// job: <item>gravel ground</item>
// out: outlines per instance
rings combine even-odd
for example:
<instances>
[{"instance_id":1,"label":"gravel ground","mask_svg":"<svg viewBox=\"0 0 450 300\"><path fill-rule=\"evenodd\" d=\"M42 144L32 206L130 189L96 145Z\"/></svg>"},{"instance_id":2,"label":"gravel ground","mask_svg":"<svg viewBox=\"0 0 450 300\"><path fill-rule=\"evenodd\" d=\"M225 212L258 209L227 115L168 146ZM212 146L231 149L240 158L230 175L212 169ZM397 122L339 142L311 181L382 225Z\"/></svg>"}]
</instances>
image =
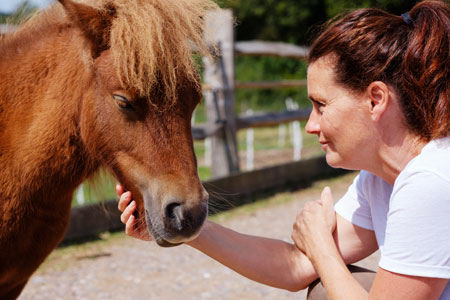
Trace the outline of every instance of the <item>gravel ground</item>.
<instances>
[{"instance_id":1,"label":"gravel ground","mask_svg":"<svg viewBox=\"0 0 450 300\"><path fill-rule=\"evenodd\" d=\"M98 243L89 243L81 246L60 248L54 252L47 261L32 277L21 295L19 300L36 299L62 299L66 300L77 299L120 299L127 300L147 299L178 300L201 299L305 299L305 291L294 293L266 286L250 281L188 246L181 246L167 249L158 247L153 243L142 242L122 235L115 234ZM310 189L277 195L264 207L246 212L237 213L219 223L241 232L290 241L292 224L305 201L317 200L325 183L331 187L336 200L341 196L355 175L351 174L334 180L318 182ZM376 269L379 254L375 254L358 265ZM292 201L284 202L279 200L290 196L294 196Z\"/></svg>"}]
</instances>

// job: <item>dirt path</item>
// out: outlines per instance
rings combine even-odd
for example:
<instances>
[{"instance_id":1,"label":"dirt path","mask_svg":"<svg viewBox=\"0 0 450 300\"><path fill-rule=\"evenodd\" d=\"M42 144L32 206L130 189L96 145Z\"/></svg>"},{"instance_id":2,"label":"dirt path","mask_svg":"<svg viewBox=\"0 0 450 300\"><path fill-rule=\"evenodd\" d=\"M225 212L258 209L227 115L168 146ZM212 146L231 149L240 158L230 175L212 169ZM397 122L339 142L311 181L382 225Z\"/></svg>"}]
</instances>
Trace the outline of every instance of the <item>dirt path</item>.
<instances>
[{"instance_id":1,"label":"dirt path","mask_svg":"<svg viewBox=\"0 0 450 300\"><path fill-rule=\"evenodd\" d=\"M62 299L66 300L77 299L119 299L123 300L152 299L159 300L224 299L305 299L305 292L294 293L265 286L251 281L237 274L190 247L184 246L167 249L160 248L153 243L146 243L121 235L115 235L99 243L91 243L76 247L64 248L56 250L41 269L32 277L19 299L23 300L30 299ZM290 241L291 228L296 215L306 201L316 200L320 195L321 190L326 184L331 186L336 200L342 195L354 176L350 174L330 181L316 183L312 188L292 193L279 194L269 200L265 207L245 212L246 208L241 209L233 217L217 222L241 232L286 240ZM359 265L376 266L377 254ZM284 201L293 195L294 201Z\"/></svg>"}]
</instances>

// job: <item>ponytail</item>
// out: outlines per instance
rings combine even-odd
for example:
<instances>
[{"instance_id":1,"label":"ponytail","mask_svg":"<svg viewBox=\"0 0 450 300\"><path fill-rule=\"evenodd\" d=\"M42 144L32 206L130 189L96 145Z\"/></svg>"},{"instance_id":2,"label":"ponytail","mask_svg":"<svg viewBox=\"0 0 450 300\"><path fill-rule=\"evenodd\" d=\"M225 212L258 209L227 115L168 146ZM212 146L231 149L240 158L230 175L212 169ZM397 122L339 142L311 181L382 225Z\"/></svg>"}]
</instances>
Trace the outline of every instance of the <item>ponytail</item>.
<instances>
[{"instance_id":1,"label":"ponytail","mask_svg":"<svg viewBox=\"0 0 450 300\"><path fill-rule=\"evenodd\" d=\"M358 92L363 92L372 81L382 81L393 87L399 96L406 123L412 131L427 140L443 137L450 135L450 10L448 2L426 0L413 7L408 14L400 16L393 15L378 9L362 9L354 11L332 23L327 25L327 27L311 46L309 57L309 64L328 54L333 60L337 82Z\"/></svg>"},{"instance_id":2,"label":"ponytail","mask_svg":"<svg viewBox=\"0 0 450 300\"><path fill-rule=\"evenodd\" d=\"M404 90L403 109L406 113L408 124L413 127L416 132L420 132L429 139L437 138L450 135L450 8L442 1L425 1L412 8L410 14L413 25L402 66L402 82Z\"/></svg>"}]
</instances>

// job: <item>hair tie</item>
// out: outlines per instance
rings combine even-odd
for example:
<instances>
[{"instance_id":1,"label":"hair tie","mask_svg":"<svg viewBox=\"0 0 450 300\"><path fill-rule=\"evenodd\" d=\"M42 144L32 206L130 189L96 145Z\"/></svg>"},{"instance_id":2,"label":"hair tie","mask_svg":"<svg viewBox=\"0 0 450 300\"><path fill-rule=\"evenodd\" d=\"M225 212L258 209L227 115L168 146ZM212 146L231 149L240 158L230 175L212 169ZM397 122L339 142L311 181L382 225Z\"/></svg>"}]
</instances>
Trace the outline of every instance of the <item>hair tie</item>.
<instances>
[{"instance_id":1,"label":"hair tie","mask_svg":"<svg viewBox=\"0 0 450 300\"><path fill-rule=\"evenodd\" d=\"M401 14L401 16L406 24L409 26L412 26L413 24L411 17L409 13L410 12L406 12L406 13Z\"/></svg>"}]
</instances>

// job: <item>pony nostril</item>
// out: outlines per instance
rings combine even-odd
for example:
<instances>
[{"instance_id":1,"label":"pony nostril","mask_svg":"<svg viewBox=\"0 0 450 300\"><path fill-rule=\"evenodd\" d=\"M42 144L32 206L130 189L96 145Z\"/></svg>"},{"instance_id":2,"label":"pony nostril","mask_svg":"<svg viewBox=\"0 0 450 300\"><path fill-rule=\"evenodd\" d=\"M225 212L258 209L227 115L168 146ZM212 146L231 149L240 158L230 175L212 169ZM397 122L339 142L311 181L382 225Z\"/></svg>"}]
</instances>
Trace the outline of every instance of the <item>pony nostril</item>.
<instances>
[{"instance_id":1,"label":"pony nostril","mask_svg":"<svg viewBox=\"0 0 450 300\"><path fill-rule=\"evenodd\" d=\"M183 228L183 223L184 219L182 207L180 203L174 202L175 203L171 203L166 206L166 217L175 225L176 229L181 231Z\"/></svg>"}]
</instances>

